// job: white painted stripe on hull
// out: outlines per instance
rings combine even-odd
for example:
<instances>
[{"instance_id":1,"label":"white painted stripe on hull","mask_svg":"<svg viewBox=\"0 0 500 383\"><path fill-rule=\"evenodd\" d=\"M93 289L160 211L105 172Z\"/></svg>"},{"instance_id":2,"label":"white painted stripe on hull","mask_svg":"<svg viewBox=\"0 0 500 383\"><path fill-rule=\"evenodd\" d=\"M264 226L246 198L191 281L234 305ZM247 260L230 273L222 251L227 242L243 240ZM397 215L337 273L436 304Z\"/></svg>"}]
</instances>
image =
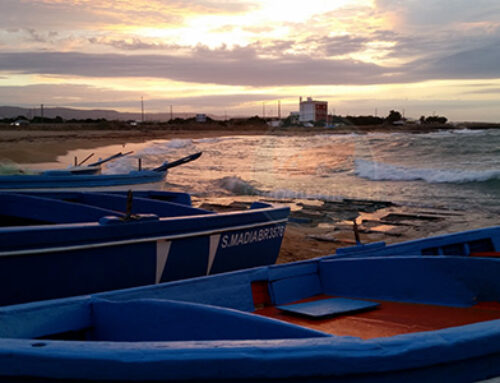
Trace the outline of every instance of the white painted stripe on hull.
<instances>
[{"instance_id":1,"label":"white painted stripe on hull","mask_svg":"<svg viewBox=\"0 0 500 383\"><path fill-rule=\"evenodd\" d=\"M153 242L160 240L172 240L196 237L217 234L224 232L236 231L256 228L264 226L273 225L287 222L288 218L278 220L270 221L253 224L230 227L184 234L179 234L164 236L150 237L126 240L90 244L59 247L55 247L39 249L32 249L8 251L0 252L0 257L23 255L32 255L78 250L115 246L122 245L135 244Z\"/></svg>"},{"instance_id":2,"label":"white painted stripe on hull","mask_svg":"<svg viewBox=\"0 0 500 383\"><path fill-rule=\"evenodd\" d=\"M161 240L156 242L156 255L157 259L156 260L156 281L155 279L156 284L160 283L166 264L170 250L171 245L171 241L165 241Z\"/></svg>"},{"instance_id":3,"label":"white painted stripe on hull","mask_svg":"<svg viewBox=\"0 0 500 383\"><path fill-rule=\"evenodd\" d=\"M210 238L209 254L208 265L206 275L209 275L215 259L216 254L220 239L221 235L222 234L211 235Z\"/></svg>"}]
</instances>

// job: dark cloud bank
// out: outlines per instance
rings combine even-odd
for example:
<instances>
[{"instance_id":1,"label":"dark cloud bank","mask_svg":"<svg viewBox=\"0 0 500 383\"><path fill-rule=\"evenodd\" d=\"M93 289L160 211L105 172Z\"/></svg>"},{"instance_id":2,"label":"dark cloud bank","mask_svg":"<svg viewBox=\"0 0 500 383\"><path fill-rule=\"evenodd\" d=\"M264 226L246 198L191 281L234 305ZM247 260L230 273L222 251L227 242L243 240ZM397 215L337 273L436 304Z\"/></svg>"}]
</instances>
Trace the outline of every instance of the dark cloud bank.
<instances>
[{"instance_id":1,"label":"dark cloud bank","mask_svg":"<svg viewBox=\"0 0 500 383\"><path fill-rule=\"evenodd\" d=\"M254 50L246 48L216 50L198 49L190 56L180 56L156 54L138 55L112 54L88 54L72 52L34 52L0 53L0 70L25 74L43 74L106 78L129 77L143 77L168 79L187 82L253 86L352 85L411 82L434 79L500 78L500 41L485 47L463 51L437 59L421 59L400 67L385 67L363 62L346 59L315 58L307 55L282 55L276 58L260 58ZM363 42L354 40L349 42L356 46Z\"/></svg>"}]
</instances>

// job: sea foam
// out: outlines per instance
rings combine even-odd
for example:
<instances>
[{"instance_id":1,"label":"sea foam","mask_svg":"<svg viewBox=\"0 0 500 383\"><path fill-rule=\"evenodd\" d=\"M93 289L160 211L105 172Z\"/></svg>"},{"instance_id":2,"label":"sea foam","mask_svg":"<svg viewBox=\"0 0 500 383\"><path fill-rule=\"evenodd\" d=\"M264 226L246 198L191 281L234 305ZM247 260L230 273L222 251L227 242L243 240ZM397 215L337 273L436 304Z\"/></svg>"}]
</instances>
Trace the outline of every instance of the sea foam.
<instances>
[{"instance_id":1,"label":"sea foam","mask_svg":"<svg viewBox=\"0 0 500 383\"><path fill-rule=\"evenodd\" d=\"M484 182L496 179L500 179L500 170L468 170L446 169L415 168L398 165L385 164L379 162L357 159L355 162L355 174L360 177L371 180L376 181L388 180L401 181L424 180L428 183L457 183Z\"/></svg>"}]
</instances>

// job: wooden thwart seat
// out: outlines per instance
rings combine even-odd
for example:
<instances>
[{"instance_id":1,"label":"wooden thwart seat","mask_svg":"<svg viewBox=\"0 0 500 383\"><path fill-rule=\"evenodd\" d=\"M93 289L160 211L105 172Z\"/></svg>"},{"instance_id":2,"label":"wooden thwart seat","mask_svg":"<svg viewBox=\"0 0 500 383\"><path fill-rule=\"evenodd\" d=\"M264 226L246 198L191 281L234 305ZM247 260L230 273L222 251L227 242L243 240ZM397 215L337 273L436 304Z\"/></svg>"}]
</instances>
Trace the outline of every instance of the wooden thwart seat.
<instances>
[{"instance_id":1,"label":"wooden thwart seat","mask_svg":"<svg viewBox=\"0 0 500 383\"><path fill-rule=\"evenodd\" d=\"M321 318L329 316L333 316L368 310L374 309L378 307L379 303L367 301L342 298L329 298L327 299L323 299L307 302L277 306L277 308L288 313L297 314L313 318Z\"/></svg>"}]
</instances>

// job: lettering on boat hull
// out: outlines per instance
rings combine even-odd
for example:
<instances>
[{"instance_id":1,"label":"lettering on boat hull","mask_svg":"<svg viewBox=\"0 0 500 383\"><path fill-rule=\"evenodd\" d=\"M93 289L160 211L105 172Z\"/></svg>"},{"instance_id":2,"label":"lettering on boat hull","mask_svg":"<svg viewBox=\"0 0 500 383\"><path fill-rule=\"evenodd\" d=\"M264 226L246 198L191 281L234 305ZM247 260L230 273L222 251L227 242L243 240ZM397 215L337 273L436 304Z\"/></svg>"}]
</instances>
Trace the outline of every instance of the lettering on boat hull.
<instances>
[{"instance_id":1,"label":"lettering on boat hull","mask_svg":"<svg viewBox=\"0 0 500 383\"><path fill-rule=\"evenodd\" d=\"M259 229L250 230L238 233L230 234L226 234L222 236L221 243L221 248L230 248L236 246L241 246L263 241L270 240L278 238L283 238L286 226L284 225L276 225L276 226Z\"/></svg>"}]
</instances>

